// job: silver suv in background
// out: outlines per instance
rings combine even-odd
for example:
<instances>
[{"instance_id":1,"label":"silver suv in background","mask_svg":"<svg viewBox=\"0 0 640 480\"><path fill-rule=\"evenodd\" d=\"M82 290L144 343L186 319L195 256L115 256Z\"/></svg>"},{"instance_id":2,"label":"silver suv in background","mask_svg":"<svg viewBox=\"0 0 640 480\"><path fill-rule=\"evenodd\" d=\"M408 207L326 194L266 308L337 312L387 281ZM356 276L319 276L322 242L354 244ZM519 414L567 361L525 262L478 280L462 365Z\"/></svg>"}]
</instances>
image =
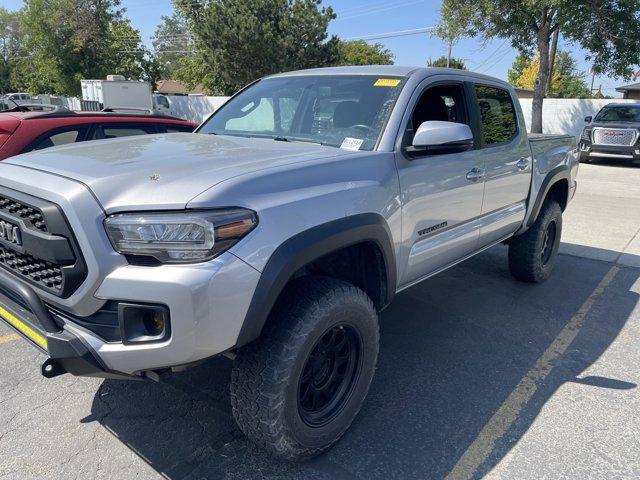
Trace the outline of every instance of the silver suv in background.
<instances>
[{"instance_id":1,"label":"silver suv in background","mask_svg":"<svg viewBox=\"0 0 640 480\"><path fill-rule=\"evenodd\" d=\"M182 369L221 353L233 359L230 400L238 425L252 440L284 459L299 460L318 454L340 439L360 409L375 371L378 352L378 316L395 294L500 242L509 244L509 267L516 280L543 282L552 272L562 232L562 213L575 193L578 157L574 139L564 135L528 136L514 89L504 82L463 70L387 67L346 67L300 71L266 77L241 90L193 133L154 135L58 147L14 157L0 164L0 316L47 355L41 371L47 378L63 374L157 380L164 371Z\"/></svg>"},{"instance_id":2,"label":"silver suv in background","mask_svg":"<svg viewBox=\"0 0 640 480\"><path fill-rule=\"evenodd\" d=\"M610 103L605 106L596 114L595 118L589 116L584 119L588 124L583 130L579 143L580 151L580 161L587 162L594 160L621 160L640 161L640 103Z\"/></svg>"}]
</instances>

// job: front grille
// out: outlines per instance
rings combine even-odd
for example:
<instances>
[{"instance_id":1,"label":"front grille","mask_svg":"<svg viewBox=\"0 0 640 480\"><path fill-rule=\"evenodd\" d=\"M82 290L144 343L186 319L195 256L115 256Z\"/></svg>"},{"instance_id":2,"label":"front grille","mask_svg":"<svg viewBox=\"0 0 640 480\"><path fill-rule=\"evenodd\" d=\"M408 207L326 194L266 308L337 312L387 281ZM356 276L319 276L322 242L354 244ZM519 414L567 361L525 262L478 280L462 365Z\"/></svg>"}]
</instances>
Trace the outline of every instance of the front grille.
<instances>
[{"instance_id":1,"label":"front grille","mask_svg":"<svg viewBox=\"0 0 640 480\"><path fill-rule=\"evenodd\" d=\"M46 233L47 227L42 213L37 209L1 195L0 196L0 210L12 216L21 218L32 225L37 229Z\"/></svg>"},{"instance_id":2,"label":"front grille","mask_svg":"<svg viewBox=\"0 0 640 480\"><path fill-rule=\"evenodd\" d=\"M60 207L54 203L0 186L0 219L18 227L20 231L20 238L16 243L0 236L0 266L25 281L45 291L61 297L66 298L76 291L86 277L86 266L72 231Z\"/></svg>"},{"instance_id":3,"label":"front grille","mask_svg":"<svg viewBox=\"0 0 640 480\"><path fill-rule=\"evenodd\" d=\"M62 287L63 279L62 269L58 266L52 263L39 259L27 254L21 254L0 246L0 263L12 270L18 272L23 276L30 279L34 282L53 290L60 291Z\"/></svg>"},{"instance_id":4,"label":"front grille","mask_svg":"<svg viewBox=\"0 0 640 480\"><path fill-rule=\"evenodd\" d=\"M624 146L630 146L634 145L638 137L638 130L621 128L622 129L606 128L594 128L593 133L593 143L599 145Z\"/></svg>"}]
</instances>

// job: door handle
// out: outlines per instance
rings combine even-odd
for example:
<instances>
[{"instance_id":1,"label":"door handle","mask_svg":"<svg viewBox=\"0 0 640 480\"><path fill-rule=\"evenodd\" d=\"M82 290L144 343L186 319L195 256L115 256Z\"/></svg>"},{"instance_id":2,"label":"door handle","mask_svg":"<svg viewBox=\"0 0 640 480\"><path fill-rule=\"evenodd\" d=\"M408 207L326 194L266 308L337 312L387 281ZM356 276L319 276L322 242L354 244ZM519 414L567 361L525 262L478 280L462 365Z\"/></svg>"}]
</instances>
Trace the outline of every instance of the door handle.
<instances>
[{"instance_id":1,"label":"door handle","mask_svg":"<svg viewBox=\"0 0 640 480\"><path fill-rule=\"evenodd\" d=\"M517 168L522 171L524 171L529 168L530 163L528 158L526 157L521 157L516 164Z\"/></svg>"},{"instance_id":2,"label":"door handle","mask_svg":"<svg viewBox=\"0 0 640 480\"><path fill-rule=\"evenodd\" d=\"M466 175L467 180L474 182L476 182L482 179L483 178L485 173L483 169L475 167L473 169L469 171Z\"/></svg>"}]
</instances>

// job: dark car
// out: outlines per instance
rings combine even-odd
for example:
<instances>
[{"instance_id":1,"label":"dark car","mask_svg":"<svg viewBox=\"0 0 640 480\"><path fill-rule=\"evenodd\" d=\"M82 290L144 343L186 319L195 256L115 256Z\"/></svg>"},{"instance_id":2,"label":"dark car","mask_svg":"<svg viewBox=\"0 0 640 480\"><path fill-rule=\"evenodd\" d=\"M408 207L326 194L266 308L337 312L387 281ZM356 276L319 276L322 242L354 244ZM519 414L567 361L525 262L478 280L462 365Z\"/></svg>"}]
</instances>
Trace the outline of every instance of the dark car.
<instances>
[{"instance_id":1,"label":"dark car","mask_svg":"<svg viewBox=\"0 0 640 480\"><path fill-rule=\"evenodd\" d=\"M581 153L580 158L581 162L588 162L593 159L640 160L640 104L624 103L610 103L603 107L594 118L589 116L584 119L589 123L582 132L579 145Z\"/></svg>"},{"instance_id":2,"label":"dark car","mask_svg":"<svg viewBox=\"0 0 640 480\"><path fill-rule=\"evenodd\" d=\"M76 112L65 110L54 110L50 112L36 111L21 111L19 109L0 112L0 160L26 152L70 143L135 135L180 132L192 132L198 124L167 116L108 112Z\"/></svg>"}]
</instances>

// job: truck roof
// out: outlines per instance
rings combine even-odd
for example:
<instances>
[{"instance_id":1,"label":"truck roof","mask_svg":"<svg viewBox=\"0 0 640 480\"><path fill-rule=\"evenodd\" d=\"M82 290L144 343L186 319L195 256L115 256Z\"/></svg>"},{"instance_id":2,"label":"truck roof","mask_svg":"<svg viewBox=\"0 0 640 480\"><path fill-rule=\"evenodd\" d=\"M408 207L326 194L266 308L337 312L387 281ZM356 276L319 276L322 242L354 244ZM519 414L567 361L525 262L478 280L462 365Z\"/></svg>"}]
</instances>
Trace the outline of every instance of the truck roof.
<instances>
[{"instance_id":1,"label":"truck roof","mask_svg":"<svg viewBox=\"0 0 640 480\"><path fill-rule=\"evenodd\" d=\"M508 86L508 82L486 75L464 70L433 67L400 66L394 65L371 65L369 66L345 66L310 69L287 72L276 74L265 78L272 78L292 76L319 75L382 75L408 77L415 76L426 77L439 74L456 74L503 83Z\"/></svg>"}]
</instances>

